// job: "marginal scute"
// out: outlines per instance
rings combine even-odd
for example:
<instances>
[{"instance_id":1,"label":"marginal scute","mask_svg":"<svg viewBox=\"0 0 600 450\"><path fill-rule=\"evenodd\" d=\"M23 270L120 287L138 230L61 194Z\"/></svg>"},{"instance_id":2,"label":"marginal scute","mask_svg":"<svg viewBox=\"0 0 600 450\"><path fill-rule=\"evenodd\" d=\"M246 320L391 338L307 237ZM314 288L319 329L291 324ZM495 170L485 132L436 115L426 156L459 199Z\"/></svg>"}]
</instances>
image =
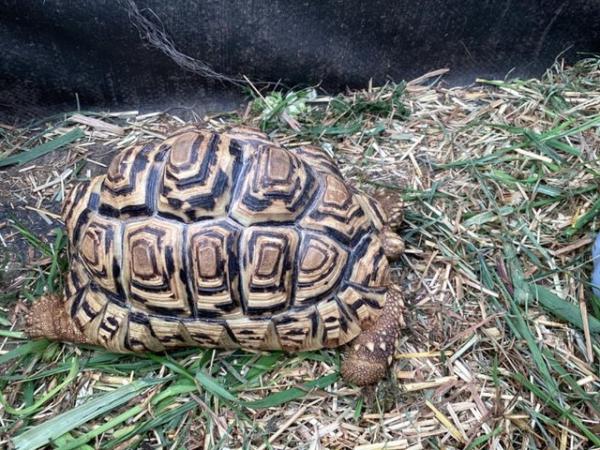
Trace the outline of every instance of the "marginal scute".
<instances>
[{"instance_id":1,"label":"marginal scute","mask_svg":"<svg viewBox=\"0 0 600 450\"><path fill-rule=\"evenodd\" d=\"M107 295L95 286L90 284L80 290L68 299L66 307L71 314L76 326L90 337L97 333L97 326L92 325L93 320L99 320L103 317L103 312L107 305L111 302Z\"/></svg>"},{"instance_id":2,"label":"marginal scute","mask_svg":"<svg viewBox=\"0 0 600 450\"><path fill-rule=\"evenodd\" d=\"M153 351L155 352L162 351L166 348L157 338L154 331L151 326L149 318L145 315L134 311L130 311L128 317L128 331L125 342L125 345L129 350L137 352Z\"/></svg>"},{"instance_id":3,"label":"marginal scute","mask_svg":"<svg viewBox=\"0 0 600 450\"><path fill-rule=\"evenodd\" d=\"M225 321L221 320L185 320L184 324L189 335L195 344L203 347L218 348L234 348L239 347L233 339L232 339L227 331Z\"/></svg>"},{"instance_id":4,"label":"marginal scute","mask_svg":"<svg viewBox=\"0 0 600 450\"><path fill-rule=\"evenodd\" d=\"M88 181L83 182L70 190L65 199L62 211L62 216L66 229L69 240L70 250L78 248L80 235L86 224L91 214L97 206L93 204L98 202L100 189L104 178L100 176Z\"/></svg>"},{"instance_id":5,"label":"marginal scute","mask_svg":"<svg viewBox=\"0 0 600 450\"><path fill-rule=\"evenodd\" d=\"M128 309L109 301L104 310L85 328L85 334L91 339L96 339L98 343L111 350L117 352L123 352L127 350L125 343L128 331L127 323Z\"/></svg>"},{"instance_id":6,"label":"marginal scute","mask_svg":"<svg viewBox=\"0 0 600 450\"><path fill-rule=\"evenodd\" d=\"M282 349L289 352L301 350L314 350L323 346L324 326L314 305L300 310L291 310L279 315L274 318L275 327Z\"/></svg>"},{"instance_id":7,"label":"marginal scute","mask_svg":"<svg viewBox=\"0 0 600 450\"><path fill-rule=\"evenodd\" d=\"M292 152L299 157L309 165L319 172L336 176L341 178L341 173L332 158L322 149L315 146L303 146L291 149Z\"/></svg>"},{"instance_id":8,"label":"marginal scute","mask_svg":"<svg viewBox=\"0 0 600 450\"><path fill-rule=\"evenodd\" d=\"M76 184L67 190L62 205L61 215L64 222L68 229L72 230L72 226L68 226L71 221L71 216L73 215L75 207L86 208L91 191L89 188L91 182L86 180Z\"/></svg>"},{"instance_id":9,"label":"marginal scute","mask_svg":"<svg viewBox=\"0 0 600 450\"><path fill-rule=\"evenodd\" d=\"M158 317L152 315L148 317L149 319L149 326L151 327L153 334L161 345L166 348L173 347L180 347L193 345L193 341L190 336L187 327L177 318Z\"/></svg>"},{"instance_id":10,"label":"marginal scute","mask_svg":"<svg viewBox=\"0 0 600 450\"><path fill-rule=\"evenodd\" d=\"M381 241L377 235L373 233L364 237L357 246L352 253L348 266L349 273L348 280L352 284L365 287L386 287L389 283L389 263L384 253Z\"/></svg>"},{"instance_id":11,"label":"marginal scute","mask_svg":"<svg viewBox=\"0 0 600 450\"><path fill-rule=\"evenodd\" d=\"M366 213L377 230L382 230L384 226L388 221L387 216L380 203L370 196L360 192L356 192L355 196L365 212Z\"/></svg>"},{"instance_id":12,"label":"marginal scute","mask_svg":"<svg viewBox=\"0 0 600 450\"><path fill-rule=\"evenodd\" d=\"M348 312L344 304L340 302L335 298L331 298L321 302L316 305L317 310L324 327L324 347L329 348L337 347L346 344L356 337L361 331L358 321L354 315Z\"/></svg>"},{"instance_id":13,"label":"marginal scute","mask_svg":"<svg viewBox=\"0 0 600 450\"><path fill-rule=\"evenodd\" d=\"M267 222L274 222L293 221L303 212L306 206L311 200L317 186L311 170L297 157L284 149L273 146L261 146L251 156L243 175L239 181L240 187L237 197L233 198L230 210L230 216L238 222L246 226Z\"/></svg>"},{"instance_id":14,"label":"marginal scute","mask_svg":"<svg viewBox=\"0 0 600 450\"><path fill-rule=\"evenodd\" d=\"M71 260L70 265L70 269L67 275L66 280L65 292L67 299L69 299L81 293L90 282L90 275L81 261L79 257L76 254Z\"/></svg>"},{"instance_id":15,"label":"marginal scute","mask_svg":"<svg viewBox=\"0 0 600 450\"><path fill-rule=\"evenodd\" d=\"M234 336L238 345L243 348L259 350L276 350L282 348L273 322L271 318L261 319L253 319L245 317L228 320L228 326Z\"/></svg>"},{"instance_id":16,"label":"marginal scute","mask_svg":"<svg viewBox=\"0 0 600 450\"><path fill-rule=\"evenodd\" d=\"M340 302L346 306L348 310L353 313L360 323L362 328L370 324L374 323L381 314L385 301L385 288L378 290L360 288L350 285L344 285L336 295Z\"/></svg>"}]
</instances>

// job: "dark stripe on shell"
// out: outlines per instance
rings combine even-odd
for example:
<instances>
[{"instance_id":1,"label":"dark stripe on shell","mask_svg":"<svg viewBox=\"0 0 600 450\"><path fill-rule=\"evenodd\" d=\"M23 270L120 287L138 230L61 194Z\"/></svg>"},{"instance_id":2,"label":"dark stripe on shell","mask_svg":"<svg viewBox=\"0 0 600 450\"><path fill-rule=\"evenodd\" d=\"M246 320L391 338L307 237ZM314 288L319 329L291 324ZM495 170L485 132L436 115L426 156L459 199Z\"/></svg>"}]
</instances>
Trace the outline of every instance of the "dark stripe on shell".
<instances>
[{"instance_id":1,"label":"dark stripe on shell","mask_svg":"<svg viewBox=\"0 0 600 450\"><path fill-rule=\"evenodd\" d=\"M145 209L150 213L151 213L157 210L159 192L162 182L162 174L163 164L155 164L151 170L147 181L146 196L146 202ZM162 146L154 158L155 162L162 162L165 158L168 148L167 146ZM124 211L127 208L123 208Z\"/></svg>"},{"instance_id":2,"label":"dark stripe on shell","mask_svg":"<svg viewBox=\"0 0 600 450\"><path fill-rule=\"evenodd\" d=\"M186 295L190 312L192 317L197 317L198 313L196 307L193 294L193 286L191 278L188 274L193 274L188 253L185 248L187 246L183 244L181 257L182 259L182 266L179 272L179 277L181 282L185 288ZM187 226L183 226L182 241L189 246L189 230Z\"/></svg>"},{"instance_id":3,"label":"dark stripe on shell","mask_svg":"<svg viewBox=\"0 0 600 450\"><path fill-rule=\"evenodd\" d=\"M94 192L90 194L88 205L88 207L92 210L97 212L98 208L100 201L100 197L99 193L95 192Z\"/></svg>"}]
</instances>

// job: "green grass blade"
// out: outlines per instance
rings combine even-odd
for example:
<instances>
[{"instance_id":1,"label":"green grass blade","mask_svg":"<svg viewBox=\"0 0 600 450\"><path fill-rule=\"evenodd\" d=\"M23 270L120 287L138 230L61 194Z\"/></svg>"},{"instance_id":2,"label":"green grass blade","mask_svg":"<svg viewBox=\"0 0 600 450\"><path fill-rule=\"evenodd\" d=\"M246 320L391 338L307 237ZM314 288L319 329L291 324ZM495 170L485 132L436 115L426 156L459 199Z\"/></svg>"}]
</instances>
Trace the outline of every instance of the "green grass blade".
<instances>
[{"instance_id":1,"label":"green grass blade","mask_svg":"<svg viewBox=\"0 0 600 450\"><path fill-rule=\"evenodd\" d=\"M149 352L146 356L150 359L163 365L170 369L174 372L183 376L191 381L195 380L193 375L186 369L169 358L164 357L150 353Z\"/></svg>"},{"instance_id":2,"label":"green grass blade","mask_svg":"<svg viewBox=\"0 0 600 450\"><path fill-rule=\"evenodd\" d=\"M583 329L583 322L580 308L574 304L562 299L545 287L531 283L530 288L534 296L544 308L558 317L576 326L580 329ZM588 321L590 332L595 333L600 333L600 320L588 314Z\"/></svg>"},{"instance_id":3,"label":"green grass blade","mask_svg":"<svg viewBox=\"0 0 600 450\"><path fill-rule=\"evenodd\" d=\"M322 389L334 383L338 379L339 374L335 373L320 378L316 380L306 383L300 387L295 387L279 392L271 394L262 399L248 402L243 402L243 405L251 409L266 408L278 406L305 396L311 389Z\"/></svg>"},{"instance_id":4,"label":"green grass blade","mask_svg":"<svg viewBox=\"0 0 600 450\"><path fill-rule=\"evenodd\" d=\"M68 433L53 441L53 445L57 448L61 450L67 450L73 448L72 442L76 439L69 433ZM79 450L94 450L94 448L88 445L77 444L76 447Z\"/></svg>"},{"instance_id":5,"label":"green grass blade","mask_svg":"<svg viewBox=\"0 0 600 450\"><path fill-rule=\"evenodd\" d=\"M135 436L143 435L145 433L150 430L157 429L162 425L169 422L181 422L183 415L198 407L196 403L192 401L189 401L181 405L172 409L169 409L156 415L147 421L135 424L131 429L126 431L122 430L114 440L108 442L100 447L102 449L110 449L127 440Z\"/></svg>"},{"instance_id":6,"label":"green grass blade","mask_svg":"<svg viewBox=\"0 0 600 450\"><path fill-rule=\"evenodd\" d=\"M41 406L57 394L75 379L78 373L79 365L76 358L72 358L70 371L62 382L51 389L45 394L42 396L30 406L19 409L14 408L7 403L2 393L0 393L0 403L8 413L20 417L25 417L35 413Z\"/></svg>"},{"instance_id":7,"label":"green grass blade","mask_svg":"<svg viewBox=\"0 0 600 450\"><path fill-rule=\"evenodd\" d=\"M144 389L158 383L160 381L142 380L138 380L108 393L95 397L83 404L71 410L56 416L39 425L33 427L13 438L13 443L16 450L33 450L48 444L55 439L91 420L115 408L128 402Z\"/></svg>"},{"instance_id":8,"label":"green grass blade","mask_svg":"<svg viewBox=\"0 0 600 450\"><path fill-rule=\"evenodd\" d=\"M514 326L521 338L525 340L531 354L534 362L549 390L556 396L558 395L558 387L556 381L552 376L536 340L528 325L519 305L519 303L527 303L528 299L531 295L528 283L525 282L522 267L514 249L510 244L504 244L504 251L508 269L514 286L514 296L507 295L510 306Z\"/></svg>"},{"instance_id":9,"label":"green grass blade","mask_svg":"<svg viewBox=\"0 0 600 450\"><path fill-rule=\"evenodd\" d=\"M124 412L86 433L60 446L60 450L69 450L80 447L88 442L95 437L121 424L130 418L139 414L144 410L140 405L137 405Z\"/></svg>"},{"instance_id":10,"label":"green grass blade","mask_svg":"<svg viewBox=\"0 0 600 450\"><path fill-rule=\"evenodd\" d=\"M236 402L239 400L212 377L200 370L196 374L196 379L205 390L225 400L232 402Z\"/></svg>"},{"instance_id":11,"label":"green grass blade","mask_svg":"<svg viewBox=\"0 0 600 450\"><path fill-rule=\"evenodd\" d=\"M178 396L178 395L196 392L198 391L197 385L194 383L190 383L187 379L179 382L175 384L169 386L163 389L152 398L151 403L154 405L158 405L162 401L171 397Z\"/></svg>"},{"instance_id":12,"label":"green grass blade","mask_svg":"<svg viewBox=\"0 0 600 450\"><path fill-rule=\"evenodd\" d=\"M60 447L60 450L70 450L78 447L88 442L92 439L122 424L132 417L136 416L144 411L143 405L137 405L112 418L108 421ZM197 386L188 382L187 379L170 386L162 390L152 397L151 404L159 410L163 409L159 405L164 401L170 405L173 403L172 397L178 396L182 394L197 392ZM120 436L114 443L121 442L131 435L146 425L142 423L131 431Z\"/></svg>"},{"instance_id":13,"label":"green grass blade","mask_svg":"<svg viewBox=\"0 0 600 450\"><path fill-rule=\"evenodd\" d=\"M555 128L546 132L541 135L541 141L545 141L574 135L582 132L586 130L600 125L600 115L590 116L590 119L571 128L566 128L570 125L577 122L577 119L572 119L565 122L558 127ZM559 130L559 132L555 131Z\"/></svg>"},{"instance_id":14,"label":"green grass blade","mask_svg":"<svg viewBox=\"0 0 600 450\"><path fill-rule=\"evenodd\" d=\"M76 128L71 131L61 136L33 148L26 152L22 152L0 160L0 167L3 167L15 164L20 165L27 163L44 155L60 148L84 136L84 132L79 128Z\"/></svg>"},{"instance_id":15,"label":"green grass blade","mask_svg":"<svg viewBox=\"0 0 600 450\"><path fill-rule=\"evenodd\" d=\"M248 371L245 377L247 381L251 381L263 374L268 372L273 369L278 361L279 361L283 354L282 352L272 352L267 354L260 357L253 365Z\"/></svg>"},{"instance_id":16,"label":"green grass blade","mask_svg":"<svg viewBox=\"0 0 600 450\"><path fill-rule=\"evenodd\" d=\"M498 435L503 431L503 426L498 426L492 430L492 431L477 438L472 441L464 450L469 450L485 448L484 446L489 440Z\"/></svg>"},{"instance_id":17,"label":"green grass blade","mask_svg":"<svg viewBox=\"0 0 600 450\"><path fill-rule=\"evenodd\" d=\"M6 353L0 356L0 365L19 357L32 353L41 353L48 346L50 342L46 340L37 340L33 341L30 341L13 349Z\"/></svg>"},{"instance_id":18,"label":"green grass blade","mask_svg":"<svg viewBox=\"0 0 600 450\"><path fill-rule=\"evenodd\" d=\"M569 407L563 407L558 403L556 401L554 395L549 395L537 386L530 382L526 377L516 372L514 375L518 382L529 390L547 405L549 406L557 412L563 417L565 417L571 421L588 439L596 445L600 445L600 437L592 431L576 416L572 413Z\"/></svg>"},{"instance_id":19,"label":"green grass blade","mask_svg":"<svg viewBox=\"0 0 600 450\"><path fill-rule=\"evenodd\" d=\"M45 256L50 257L53 255L52 248L48 244L44 242L27 228L18 222L13 220L11 226L16 229L21 236L34 248L41 252Z\"/></svg>"},{"instance_id":20,"label":"green grass blade","mask_svg":"<svg viewBox=\"0 0 600 450\"><path fill-rule=\"evenodd\" d=\"M13 339L28 339L27 335L24 333L20 331L16 331L0 330L0 337L5 337Z\"/></svg>"},{"instance_id":21,"label":"green grass blade","mask_svg":"<svg viewBox=\"0 0 600 450\"><path fill-rule=\"evenodd\" d=\"M578 218L574 224L564 232L566 237L570 237L577 233L590 221L600 213L600 198L598 198L587 212Z\"/></svg>"},{"instance_id":22,"label":"green grass blade","mask_svg":"<svg viewBox=\"0 0 600 450\"><path fill-rule=\"evenodd\" d=\"M522 134L529 142L533 147L537 149L543 154L558 163L564 163L565 159L562 157L553 149L546 143L541 140L541 136L534 132L529 130L523 129Z\"/></svg>"},{"instance_id":23,"label":"green grass blade","mask_svg":"<svg viewBox=\"0 0 600 450\"><path fill-rule=\"evenodd\" d=\"M469 218L463 222L463 226L467 228L471 226L477 225L481 225L494 220L499 216L497 215L504 216L514 213L514 208L510 206L504 206L495 211L486 211L482 213L477 214Z\"/></svg>"}]
</instances>

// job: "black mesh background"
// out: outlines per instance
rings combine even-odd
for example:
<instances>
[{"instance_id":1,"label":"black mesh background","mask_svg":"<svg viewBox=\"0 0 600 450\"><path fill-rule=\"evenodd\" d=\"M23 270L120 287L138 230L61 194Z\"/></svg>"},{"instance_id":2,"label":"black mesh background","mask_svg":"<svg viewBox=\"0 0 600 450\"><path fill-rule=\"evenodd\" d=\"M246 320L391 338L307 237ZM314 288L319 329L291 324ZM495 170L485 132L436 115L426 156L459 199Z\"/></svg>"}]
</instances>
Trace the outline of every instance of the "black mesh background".
<instances>
[{"instance_id":1,"label":"black mesh background","mask_svg":"<svg viewBox=\"0 0 600 450\"><path fill-rule=\"evenodd\" d=\"M371 78L377 81L408 79L442 67L451 68L448 83L469 83L475 76L492 77L539 75L562 52L570 61L578 58L577 52L600 52L600 2L593 0L560 1L410 0L293 0L245 1L137 0L136 5L149 17L158 18L180 52L207 63L218 72L230 75L244 74L253 80L280 81L289 86L322 82L322 86L330 90L362 86ZM149 109L181 106L202 111L227 109L236 105L242 96L239 88L186 71L159 50L148 45L130 21L126 3L116 0L0 0L0 115L3 121L25 119L47 112L76 109L76 93L82 109ZM155 16L147 15L150 8Z\"/></svg>"}]
</instances>

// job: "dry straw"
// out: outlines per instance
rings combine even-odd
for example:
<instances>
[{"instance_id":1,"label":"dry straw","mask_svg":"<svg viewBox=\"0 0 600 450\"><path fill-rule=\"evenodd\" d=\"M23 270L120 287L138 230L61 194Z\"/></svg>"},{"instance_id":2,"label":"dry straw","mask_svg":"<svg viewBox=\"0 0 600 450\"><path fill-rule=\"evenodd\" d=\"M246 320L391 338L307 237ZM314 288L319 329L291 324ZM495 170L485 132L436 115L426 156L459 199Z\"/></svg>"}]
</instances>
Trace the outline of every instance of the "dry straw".
<instances>
[{"instance_id":1,"label":"dry straw","mask_svg":"<svg viewBox=\"0 0 600 450\"><path fill-rule=\"evenodd\" d=\"M430 73L405 85L391 85L329 97L312 89L290 92L260 92L242 113L207 117L203 123L219 130L233 122L263 127L275 139L290 147L313 142L332 154L353 186L367 191L382 190L405 202L405 221L402 231L408 251L393 273L407 293L406 323L389 380L372 390L362 392L338 379L339 358L336 350L293 355L185 350L170 355L126 356L44 342L28 342L18 330L23 301L32 301L46 289L60 289L65 240L60 232L46 238L19 217L38 217L37 222L56 224L58 206L68 184L103 169L114 151L164 136L185 122L176 116L159 113L141 115L134 111L108 114L77 113L39 122L23 129L1 123L2 143L0 158L12 158L2 177L4 216L0 218L0 247L11 249L24 240L28 248L23 259L5 250L4 300L0 314L0 354L1 372L0 447L35 448L52 441L55 448L341 448L380 449L486 448L498 450L535 448L578 449L600 447L599 378L600 303L591 296L587 279L591 266L588 246L598 226L600 165L600 61L591 58L569 68L557 63L542 79L515 81L480 81L469 87L449 88L438 82L444 71Z\"/></svg>"}]
</instances>

